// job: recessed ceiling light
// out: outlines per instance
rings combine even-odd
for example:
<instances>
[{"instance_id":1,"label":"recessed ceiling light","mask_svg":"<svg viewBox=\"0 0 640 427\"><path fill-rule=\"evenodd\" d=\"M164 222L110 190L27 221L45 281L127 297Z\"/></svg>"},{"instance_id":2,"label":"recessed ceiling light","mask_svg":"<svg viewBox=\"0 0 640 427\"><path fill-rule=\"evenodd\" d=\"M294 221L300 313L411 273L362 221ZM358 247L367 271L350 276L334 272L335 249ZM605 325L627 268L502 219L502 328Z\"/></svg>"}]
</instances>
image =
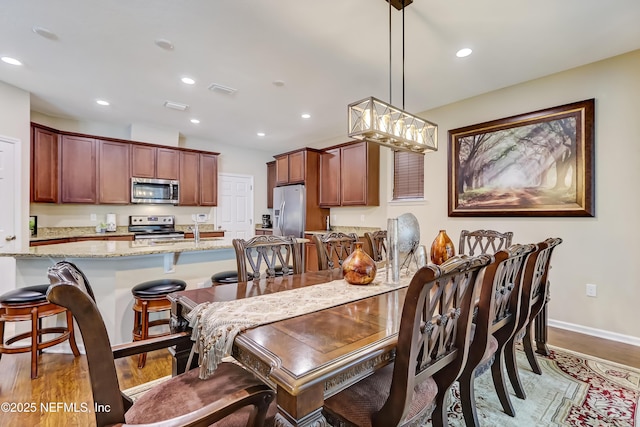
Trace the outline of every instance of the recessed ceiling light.
<instances>
[{"instance_id":1,"label":"recessed ceiling light","mask_svg":"<svg viewBox=\"0 0 640 427\"><path fill-rule=\"evenodd\" d=\"M257 136L262 137L266 136L267 135L263 132L257 132Z\"/></svg>"},{"instance_id":2,"label":"recessed ceiling light","mask_svg":"<svg viewBox=\"0 0 640 427\"><path fill-rule=\"evenodd\" d=\"M97 102L96 103L102 106L108 106L111 104L108 101L99 99L95 101Z\"/></svg>"},{"instance_id":3,"label":"recessed ceiling light","mask_svg":"<svg viewBox=\"0 0 640 427\"><path fill-rule=\"evenodd\" d=\"M472 49L468 48L462 48L464 49L460 49L456 54L456 56L460 58L468 56L472 53Z\"/></svg>"},{"instance_id":4,"label":"recessed ceiling light","mask_svg":"<svg viewBox=\"0 0 640 427\"><path fill-rule=\"evenodd\" d=\"M189 77L183 77L181 80L182 82L186 84L191 85L195 84L195 80Z\"/></svg>"},{"instance_id":5,"label":"recessed ceiling light","mask_svg":"<svg viewBox=\"0 0 640 427\"><path fill-rule=\"evenodd\" d=\"M11 57L4 56L0 58L5 63L18 66L18 65L22 65L22 62L16 59Z\"/></svg>"},{"instance_id":6,"label":"recessed ceiling light","mask_svg":"<svg viewBox=\"0 0 640 427\"><path fill-rule=\"evenodd\" d=\"M189 121L194 124L199 124L200 122L200 120L194 118Z\"/></svg>"},{"instance_id":7,"label":"recessed ceiling light","mask_svg":"<svg viewBox=\"0 0 640 427\"><path fill-rule=\"evenodd\" d=\"M45 28L37 26L34 26L32 29L33 32L45 38L52 40L56 40L59 38L56 34Z\"/></svg>"},{"instance_id":8,"label":"recessed ceiling light","mask_svg":"<svg viewBox=\"0 0 640 427\"><path fill-rule=\"evenodd\" d=\"M312 116L311 115L307 113L304 113L300 116L304 119L308 119Z\"/></svg>"},{"instance_id":9,"label":"recessed ceiling light","mask_svg":"<svg viewBox=\"0 0 640 427\"><path fill-rule=\"evenodd\" d=\"M170 51L174 49L174 47L173 43L168 40L164 39L157 39L156 41L155 39L155 44L162 49Z\"/></svg>"}]
</instances>

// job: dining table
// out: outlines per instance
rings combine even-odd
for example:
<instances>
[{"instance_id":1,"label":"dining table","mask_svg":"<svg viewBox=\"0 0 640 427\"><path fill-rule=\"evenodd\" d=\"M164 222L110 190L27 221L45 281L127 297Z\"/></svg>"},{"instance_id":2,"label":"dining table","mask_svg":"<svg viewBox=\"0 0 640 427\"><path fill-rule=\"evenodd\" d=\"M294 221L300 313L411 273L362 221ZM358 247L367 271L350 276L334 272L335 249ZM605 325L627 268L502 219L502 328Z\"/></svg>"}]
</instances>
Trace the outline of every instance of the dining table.
<instances>
[{"instance_id":1,"label":"dining table","mask_svg":"<svg viewBox=\"0 0 640 427\"><path fill-rule=\"evenodd\" d=\"M276 426L328 426L322 412L324 400L393 361L406 286L389 286L383 283L377 283L382 293L369 297L243 330L234 338L231 356L277 391L278 413L276 417ZM215 286L178 292L168 295L172 305L171 327L174 332L189 330L189 313L202 303L232 301L263 296L342 280L341 268ZM186 369L192 346L184 345L173 350L173 375L180 373Z\"/></svg>"}]
</instances>

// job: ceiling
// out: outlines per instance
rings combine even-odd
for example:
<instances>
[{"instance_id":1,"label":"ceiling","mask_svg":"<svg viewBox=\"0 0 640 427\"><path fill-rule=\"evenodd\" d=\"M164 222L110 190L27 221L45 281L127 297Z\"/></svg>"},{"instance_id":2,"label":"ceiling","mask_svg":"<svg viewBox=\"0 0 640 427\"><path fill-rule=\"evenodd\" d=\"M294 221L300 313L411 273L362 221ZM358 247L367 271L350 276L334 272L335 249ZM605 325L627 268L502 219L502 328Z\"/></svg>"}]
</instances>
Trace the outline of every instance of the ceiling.
<instances>
[{"instance_id":1,"label":"ceiling","mask_svg":"<svg viewBox=\"0 0 640 427\"><path fill-rule=\"evenodd\" d=\"M143 124L171 129L185 136L212 141L212 151L219 142L281 152L347 134L347 104L372 95L389 102L389 86L392 81L392 103L414 113L640 48L640 0L493 0L473 1L415 0L405 11L405 100L402 95L402 12L392 9L392 71L390 79L388 5L384 0L101 0L2 0L0 19L0 55L21 59L23 66L12 66L0 61L0 80L31 93L31 109L48 115L118 125ZM237 89L233 95L212 91L207 88L214 83ZM164 108L165 100L189 105L185 112ZM471 57L457 58L455 52L464 46L473 49ZM159 38L172 42L173 50L166 50L154 44ZM48 38L34 33L33 26L47 29L55 36ZM196 82L189 86L179 81L186 75ZM97 98L111 102L106 108L96 104ZM311 119L301 119L301 113L310 113ZM191 124L190 118L199 118L200 124Z\"/></svg>"}]
</instances>

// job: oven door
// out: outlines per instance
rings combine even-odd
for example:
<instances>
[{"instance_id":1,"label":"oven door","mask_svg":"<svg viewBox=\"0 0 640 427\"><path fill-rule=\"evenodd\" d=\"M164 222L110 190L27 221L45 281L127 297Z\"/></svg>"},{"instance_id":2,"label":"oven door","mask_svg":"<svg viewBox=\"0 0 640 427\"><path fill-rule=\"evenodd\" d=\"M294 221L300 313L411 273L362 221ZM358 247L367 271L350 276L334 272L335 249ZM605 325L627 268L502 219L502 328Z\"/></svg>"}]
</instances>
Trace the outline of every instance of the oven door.
<instances>
[{"instance_id":1,"label":"oven door","mask_svg":"<svg viewBox=\"0 0 640 427\"><path fill-rule=\"evenodd\" d=\"M133 177L131 181L131 203L142 204L179 204L179 182L175 180L169 180L142 178Z\"/></svg>"}]
</instances>

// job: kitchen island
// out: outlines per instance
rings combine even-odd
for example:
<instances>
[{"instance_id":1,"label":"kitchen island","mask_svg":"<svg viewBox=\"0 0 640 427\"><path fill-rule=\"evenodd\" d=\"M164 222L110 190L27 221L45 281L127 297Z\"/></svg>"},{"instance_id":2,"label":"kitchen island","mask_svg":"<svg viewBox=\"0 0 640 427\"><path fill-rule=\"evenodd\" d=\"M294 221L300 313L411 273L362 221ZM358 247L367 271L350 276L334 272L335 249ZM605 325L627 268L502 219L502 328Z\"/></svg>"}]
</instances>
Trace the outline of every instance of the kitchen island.
<instances>
[{"instance_id":1,"label":"kitchen island","mask_svg":"<svg viewBox=\"0 0 640 427\"><path fill-rule=\"evenodd\" d=\"M131 341L133 325L133 298L130 290L137 284L149 280L168 278L176 278L187 282L187 290L209 285L211 274L219 271L236 269L235 252L230 239L220 238L207 238L195 243L193 239L187 239L180 241L83 241L30 247L27 251L18 253L0 253L1 257L13 257L15 261L15 286L19 287L47 283L47 268L60 260L66 260L74 263L85 273L94 291L97 304L104 319L112 345ZM27 322L21 322L20 331L28 329ZM60 350L61 345L52 347L52 351ZM58 319L44 319L53 322ZM9 290L3 287L2 292Z\"/></svg>"}]
</instances>

